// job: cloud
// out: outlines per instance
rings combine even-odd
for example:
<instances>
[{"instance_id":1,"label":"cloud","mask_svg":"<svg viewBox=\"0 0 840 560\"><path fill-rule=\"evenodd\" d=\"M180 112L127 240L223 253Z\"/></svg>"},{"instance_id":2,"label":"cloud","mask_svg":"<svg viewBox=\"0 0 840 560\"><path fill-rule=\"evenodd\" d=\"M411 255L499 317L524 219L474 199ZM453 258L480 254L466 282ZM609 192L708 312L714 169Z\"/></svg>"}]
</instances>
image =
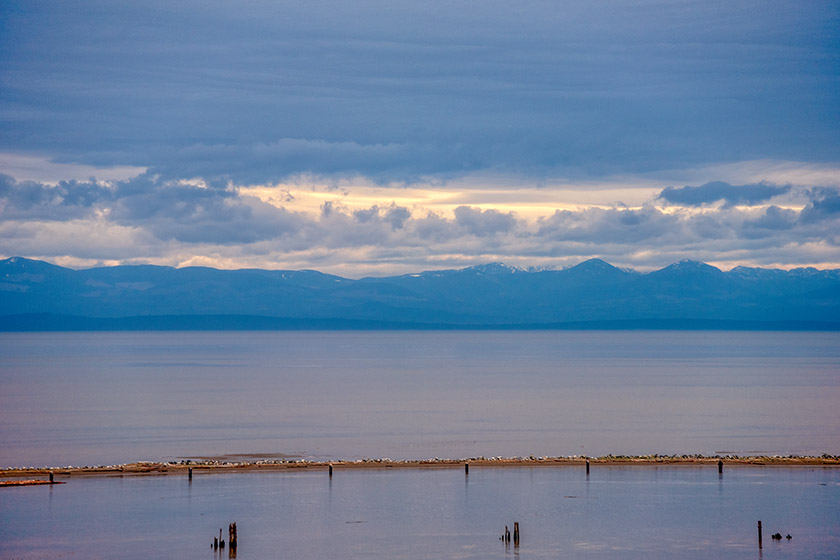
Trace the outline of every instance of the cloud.
<instances>
[{"instance_id":1,"label":"cloud","mask_svg":"<svg viewBox=\"0 0 840 560\"><path fill-rule=\"evenodd\" d=\"M690 186L680 187L667 187L658 195L658 199L670 204L697 206L712 204L721 201L729 205L756 205L767 201L774 197L786 194L792 189L790 185L779 186L763 183L734 186L724 182L717 181L694 187Z\"/></svg>"},{"instance_id":2,"label":"cloud","mask_svg":"<svg viewBox=\"0 0 840 560\"><path fill-rule=\"evenodd\" d=\"M301 226L301 218L282 208L277 208L250 197L238 197L234 192L187 183L161 181L158 177L144 174L134 178L106 185L90 182L62 182L55 186L31 181L16 182L8 176L0 175L0 217L12 220L32 220L58 222L74 219L94 220L103 216L116 225L143 229L163 240L169 239L192 243L217 243L221 244L250 243L259 240L278 237Z\"/></svg>"},{"instance_id":3,"label":"cloud","mask_svg":"<svg viewBox=\"0 0 840 560\"><path fill-rule=\"evenodd\" d=\"M470 3L433 0L424 3L334 2L203 1L120 3L81 0L71 9L62 1L12 2L4 14L0 59L0 151L42 155L59 165L136 166L171 180L200 177L211 183L271 183L303 172L321 176L361 174L382 182L410 182L425 176L446 177L476 170L499 170L537 179L547 175L588 178L763 159L836 163L840 148L835 119L839 98L836 71L836 10L831 2L786 3L757 1L704 3L608 2L609 9L585 0L564 1L562 8L539 0L482 3L480 11Z\"/></svg>"},{"instance_id":4,"label":"cloud","mask_svg":"<svg viewBox=\"0 0 840 560\"><path fill-rule=\"evenodd\" d=\"M656 240L664 241L663 237L669 237L679 234L682 228L679 216L666 214L651 206L646 206L640 209L605 209L595 208L576 211L557 211L550 217L540 220L538 234L550 240L584 242L589 244L610 243L630 244Z\"/></svg>"},{"instance_id":5,"label":"cloud","mask_svg":"<svg viewBox=\"0 0 840 560\"><path fill-rule=\"evenodd\" d=\"M230 180L239 184L254 184L270 180L304 174L323 176L364 176L383 181L396 177L401 181L415 182L425 175L445 175L465 172L475 168L489 165L485 158L476 161L470 154L462 155L464 149L411 142L396 142L365 144L353 141L329 141L321 139L283 138L268 143L198 144L187 146L155 157L156 164L152 171L167 178L202 177L222 186Z\"/></svg>"},{"instance_id":6,"label":"cloud","mask_svg":"<svg viewBox=\"0 0 840 560\"><path fill-rule=\"evenodd\" d=\"M0 44L0 170L0 242L0 253L47 257L80 264L104 261L312 268L359 274L475 264L496 259L524 265L562 265L595 255L626 266L657 266L688 257L720 263L840 263L838 212L840 160L837 11L833 2L655 2L567 0L559 6L542 0L473 3L432 0L423 3L241 0L106 2L95 0L30 2L6 0Z\"/></svg>"},{"instance_id":7,"label":"cloud","mask_svg":"<svg viewBox=\"0 0 840 560\"><path fill-rule=\"evenodd\" d=\"M243 197L230 190L186 183L161 181L158 177L144 175L132 180L118 183L114 204L108 210L110 219L119 224L145 228L159 238L194 243L238 244L278 238L295 231L303 225L302 217L286 210L269 205L251 197Z\"/></svg>"},{"instance_id":8,"label":"cloud","mask_svg":"<svg viewBox=\"0 0 840 560\"><path fill-rule=\"evenodd\" d=\"M824 187L803 191L811 198L802 210L778 206L720 205L657 206L651 202L638 207L586 207L558 210L540 217L525 217L510 211L466 205L455 206L451 211L386 203L344 205L345 188L317 193L324 200L318 212L294 210L298 198L288 196L284 186L277 187L279 196L269 205L246 189L214 186L202 181L172 181L147 173L132 179L107 183L69 182L52 185L0 176L0 255L24 255L79 265L101 262L152 262L160 264L199 264L234 267L315 268L352 276L414 272L432 267L454 267L499 260L523 266L559 266L597 255L617 265L645 268L663 266L684 258L735 264L816 264L840 261L840 189Z\"/></svg>"},{"instance_id":9,"label":"cloud","mask_svg":"<svg viewBox=\"0 0 840 560\"><path fill-rule=\"evenodd\" d=\"M87 216L96 204L112 200L112 191L105 186L92 182L63 181L55 185L49 185L34 181L17 181L8 175L0 174L0 214L8 219L24 219L65 220Z\"/></svg>"},{"instance_id":10,"label":"cloud","mask_svg":"<svg viewBox=\"0 0 840 560\"><path fill-rule=\"evenodd\" d=\"M90 166L57 163L45 157L0 152L0 172L5 173L19 180L27 180L54 184L60 181L84 181L89 180L93 177L102 181L110 181L126 179L143 173L147 169L140 167L111 167L105 168Z\"/></svg>"},{"instance_id":11,"label":"cloud","mask_svg":"<svg viewBox=\"0 0 840 560\"><path fill-rule=\"evenodd\" d=\"M800 218L803 223L818 223L824 221L840 221L840 189L836 188L815 188L810 191L811 202L803 209Z\"/></svg>"},{"instance_id":12,"label":"cloud","mask_svg":"<svg viewBox=\"0 0 840 560\"><path fill-rule=\"evenodd\" d=\"M352 212L355 219L360 223L385 222L389 224L394 231L403 228L406 222L411 216L411 212L408 208L402 207L392 203L391 206L383 209L376 205L370 207L366 209L359 209Z\"/></svg>"},{"instance_id":13,"label":"cloud","mask_svg":"<svg viewBox=\"0 0 840 560\"><path fill-rule=\"evenodd\" d=\"M463 228L473 235L480 236L487 236L502 233L506 233L511 231L517 226L517 220L514 214L510 213L505 213L495 210L483 210L466 206L459 206L454 210L455 222L459 227Z\"/></svg>"},{"instance_id":14,"label":"cloud","mask_svg":"<svg viewBox=\"0 0 840 560\"><path fill-rule=\"evenodd\" d=\"M769 206L758 218L745 221L745 226L765 230L787 230L795 226L797 220L798 214L795 210L781 208L776 206Z\"/></svg>"}]
</instances>

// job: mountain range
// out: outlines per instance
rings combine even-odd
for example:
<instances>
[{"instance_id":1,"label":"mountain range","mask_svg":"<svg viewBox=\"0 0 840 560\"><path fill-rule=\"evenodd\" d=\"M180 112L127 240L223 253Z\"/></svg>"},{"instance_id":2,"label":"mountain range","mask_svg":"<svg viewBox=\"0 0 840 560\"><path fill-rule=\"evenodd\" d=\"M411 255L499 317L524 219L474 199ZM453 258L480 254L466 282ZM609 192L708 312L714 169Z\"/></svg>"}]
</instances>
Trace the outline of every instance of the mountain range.
<instances>
[{"instance_id":1,"label":"mountain range","mask_svg":"<svg viewBox=\"0 0 840 560\"><path fill-rule=\"evenodd\" d=\"M738 267L727 272L697 261L682 261L649 273L617 268L597 258L563 270L525 270L495 263L454 270L437 270L391 277L348 279L315 271L225 270L197 267L121 266L74 270L31 259L15 257L0 261L0 330L249 329L514 328L793 329L840 330L840 271L805 268L786 270Z\"/></svg>"}]
</instances>

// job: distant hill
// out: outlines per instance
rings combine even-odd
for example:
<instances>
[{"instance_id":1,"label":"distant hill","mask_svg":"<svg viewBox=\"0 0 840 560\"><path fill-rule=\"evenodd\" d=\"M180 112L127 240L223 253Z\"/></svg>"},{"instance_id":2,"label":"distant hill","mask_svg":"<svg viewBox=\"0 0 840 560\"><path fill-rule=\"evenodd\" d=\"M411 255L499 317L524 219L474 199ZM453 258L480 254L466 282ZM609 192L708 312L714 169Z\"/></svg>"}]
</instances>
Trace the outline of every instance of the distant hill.
<instances>
[{"instance_id":1,"label":"distant hill","mask_svg":"<svg viewBox=\"0 0 840 560\"><path fill-rule=\"evenodd\" d=\"M195 267L125 266L73 270L26 258L16 257L0 261L0 330L241 329L551 328L788 329L840 330L840 270L796 269L789 271L739 267L727 272L700 262L683 261L646 274L617 268L597 258L564 270L523 270L496 263L455 270L431 271L392 277L351 280L314 271L222 270Z\"/></svg>"}]
</instances>

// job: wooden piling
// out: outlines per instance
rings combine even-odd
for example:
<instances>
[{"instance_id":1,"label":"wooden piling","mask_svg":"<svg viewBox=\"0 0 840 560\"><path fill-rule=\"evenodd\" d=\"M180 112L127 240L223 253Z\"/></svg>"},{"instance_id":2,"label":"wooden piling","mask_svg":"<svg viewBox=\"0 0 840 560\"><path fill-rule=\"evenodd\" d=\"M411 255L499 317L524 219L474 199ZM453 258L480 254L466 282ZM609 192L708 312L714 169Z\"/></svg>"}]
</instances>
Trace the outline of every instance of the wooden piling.
<instances>
[{"instance_id":1,"label":"wooden piling","mask_svg":"<svg viewBox=\"0 0 840 560\"><path fill-rule=\"evenodd\" d=\"M587 458L585 462L586 473L587 477L590 473L590 462Z\"/></svg>"},{"instance_id":2,"label":"wooden piling","mask_svg":"<svg viewBox=\"0 0 840 560\"><path fill-rule=\"evenodd\" d=\"M722 460L719 460L718 463L718 473L721 474L723 473L723 464Z\"/></svg>"},{"instance_id":3,"label":"wooden piling","mask_svg":"<svg viewBox=\"0 0 840 560\"><path fill-rule=\"evenodd\" d=\"M515 546L518 547L520 538L519 531L519 526L518 522L514 522L514 526L513 541Z\"/></svg>"},{"instance_id":4,"label":"wooden piling","mask_svg":"<svg viewBox=\"0 0 840 560\"><path fill-rule=\"evenodd\" d=\"M219 531L219 548L222 549L225 547L225 542L222 538L222 528L220 528Z\"/></svg>"},{"instance_id":5,"label":"wooden piling","mask_svg":"<svg viewBox=\"0 0 840 560\"><path fill-rule=\"evenodd\" d=\"M49 480L50 484L54 484L54 474L51 470L49 473Z\"/></svg>"},{"instance_id":6,"label":"wooden piling","mask_svg":"<svg viewBox=\"0 0 840 560\"><path fill-rule=\"evenodd\" d=\"M237 547L237 531L236 522L229 524L229 540L228 538L229 546L229 550L234 551Z\"/></svg>"},{"instance_id":7,"label":"wooden piling","mask_svg":"<svg viewBox=\"0 0 840 560\"><path fill-rule=\"evenodd\" d=\"M465 463L464 468L465 466L465 474L468 475L469 473L469 463Z\"/></svg>"},{"instance_id":8,"label":"wooden piling","mask_svg":"<svg viewBox=\"0 0 840 560\"><path fill-rule=\"evenodd\" d=\"M761 550L762 546L762 523L759 519L757 526L758 530L758 545Z\"/></svg>"},{"instance_id":9,"label":"wooden piling","mask_svg":"<svg viewBox=\"0 0 840 560\"><path fill-rule=\"evenodd\" d=\"M189 467L188 470L188 478L191 482L193 475L193 471L192 467Z\"/></svg>"},{"instance_id":10,"label":"wooden piling","mask_svg":"<svg viewBox=\"0 0 840 560\"><path fill-rule=\"evenodd\" d=\"M219 540L218 538L214 536L213 549L216 550L219 548Z\"/></svg>"},{"instance_id":11,"label":"wooden piling","mask_svg":"<svg viewBox=\"0 0 840 560\"><path fill-rule=\"evenodd\" d=\"M329 477L332 477L333 475L333 465L331 464L329 464Z\"/></svg>"},{"instance_id":12,"label":"wooden piling","mask_svg":"<svg viewBox=\"0 0 840 560\"><path fill-rule=\"evenodd\" d=\"M507 524L505 527L505 542L510 542L511 538L511 534L509 530Z\"/></svg>"}]
</instances>

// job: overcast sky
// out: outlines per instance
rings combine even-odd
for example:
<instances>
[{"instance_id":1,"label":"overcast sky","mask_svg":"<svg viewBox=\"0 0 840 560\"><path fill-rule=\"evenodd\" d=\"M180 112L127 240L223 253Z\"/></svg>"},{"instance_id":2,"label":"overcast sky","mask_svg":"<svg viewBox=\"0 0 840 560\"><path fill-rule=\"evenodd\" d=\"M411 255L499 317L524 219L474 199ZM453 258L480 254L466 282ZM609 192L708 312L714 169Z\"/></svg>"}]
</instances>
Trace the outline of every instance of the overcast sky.
<instances>
[{"instance_id":1,"label":"overcast sky","mask_svg":"<svg viewBox=\"0 0 840 560\"><path fill-rule=\"evenodd\" d=\"M521 266L566 266L593 257L645 271L689 257L725 268L739 266L840 268L840 3L833 1L480 1L185 1L0 1L0 256L29 256L72 267L125 263L290 269L313 268L350 277L404 273L498 261Z\"/></svg>"}]
</instances>

